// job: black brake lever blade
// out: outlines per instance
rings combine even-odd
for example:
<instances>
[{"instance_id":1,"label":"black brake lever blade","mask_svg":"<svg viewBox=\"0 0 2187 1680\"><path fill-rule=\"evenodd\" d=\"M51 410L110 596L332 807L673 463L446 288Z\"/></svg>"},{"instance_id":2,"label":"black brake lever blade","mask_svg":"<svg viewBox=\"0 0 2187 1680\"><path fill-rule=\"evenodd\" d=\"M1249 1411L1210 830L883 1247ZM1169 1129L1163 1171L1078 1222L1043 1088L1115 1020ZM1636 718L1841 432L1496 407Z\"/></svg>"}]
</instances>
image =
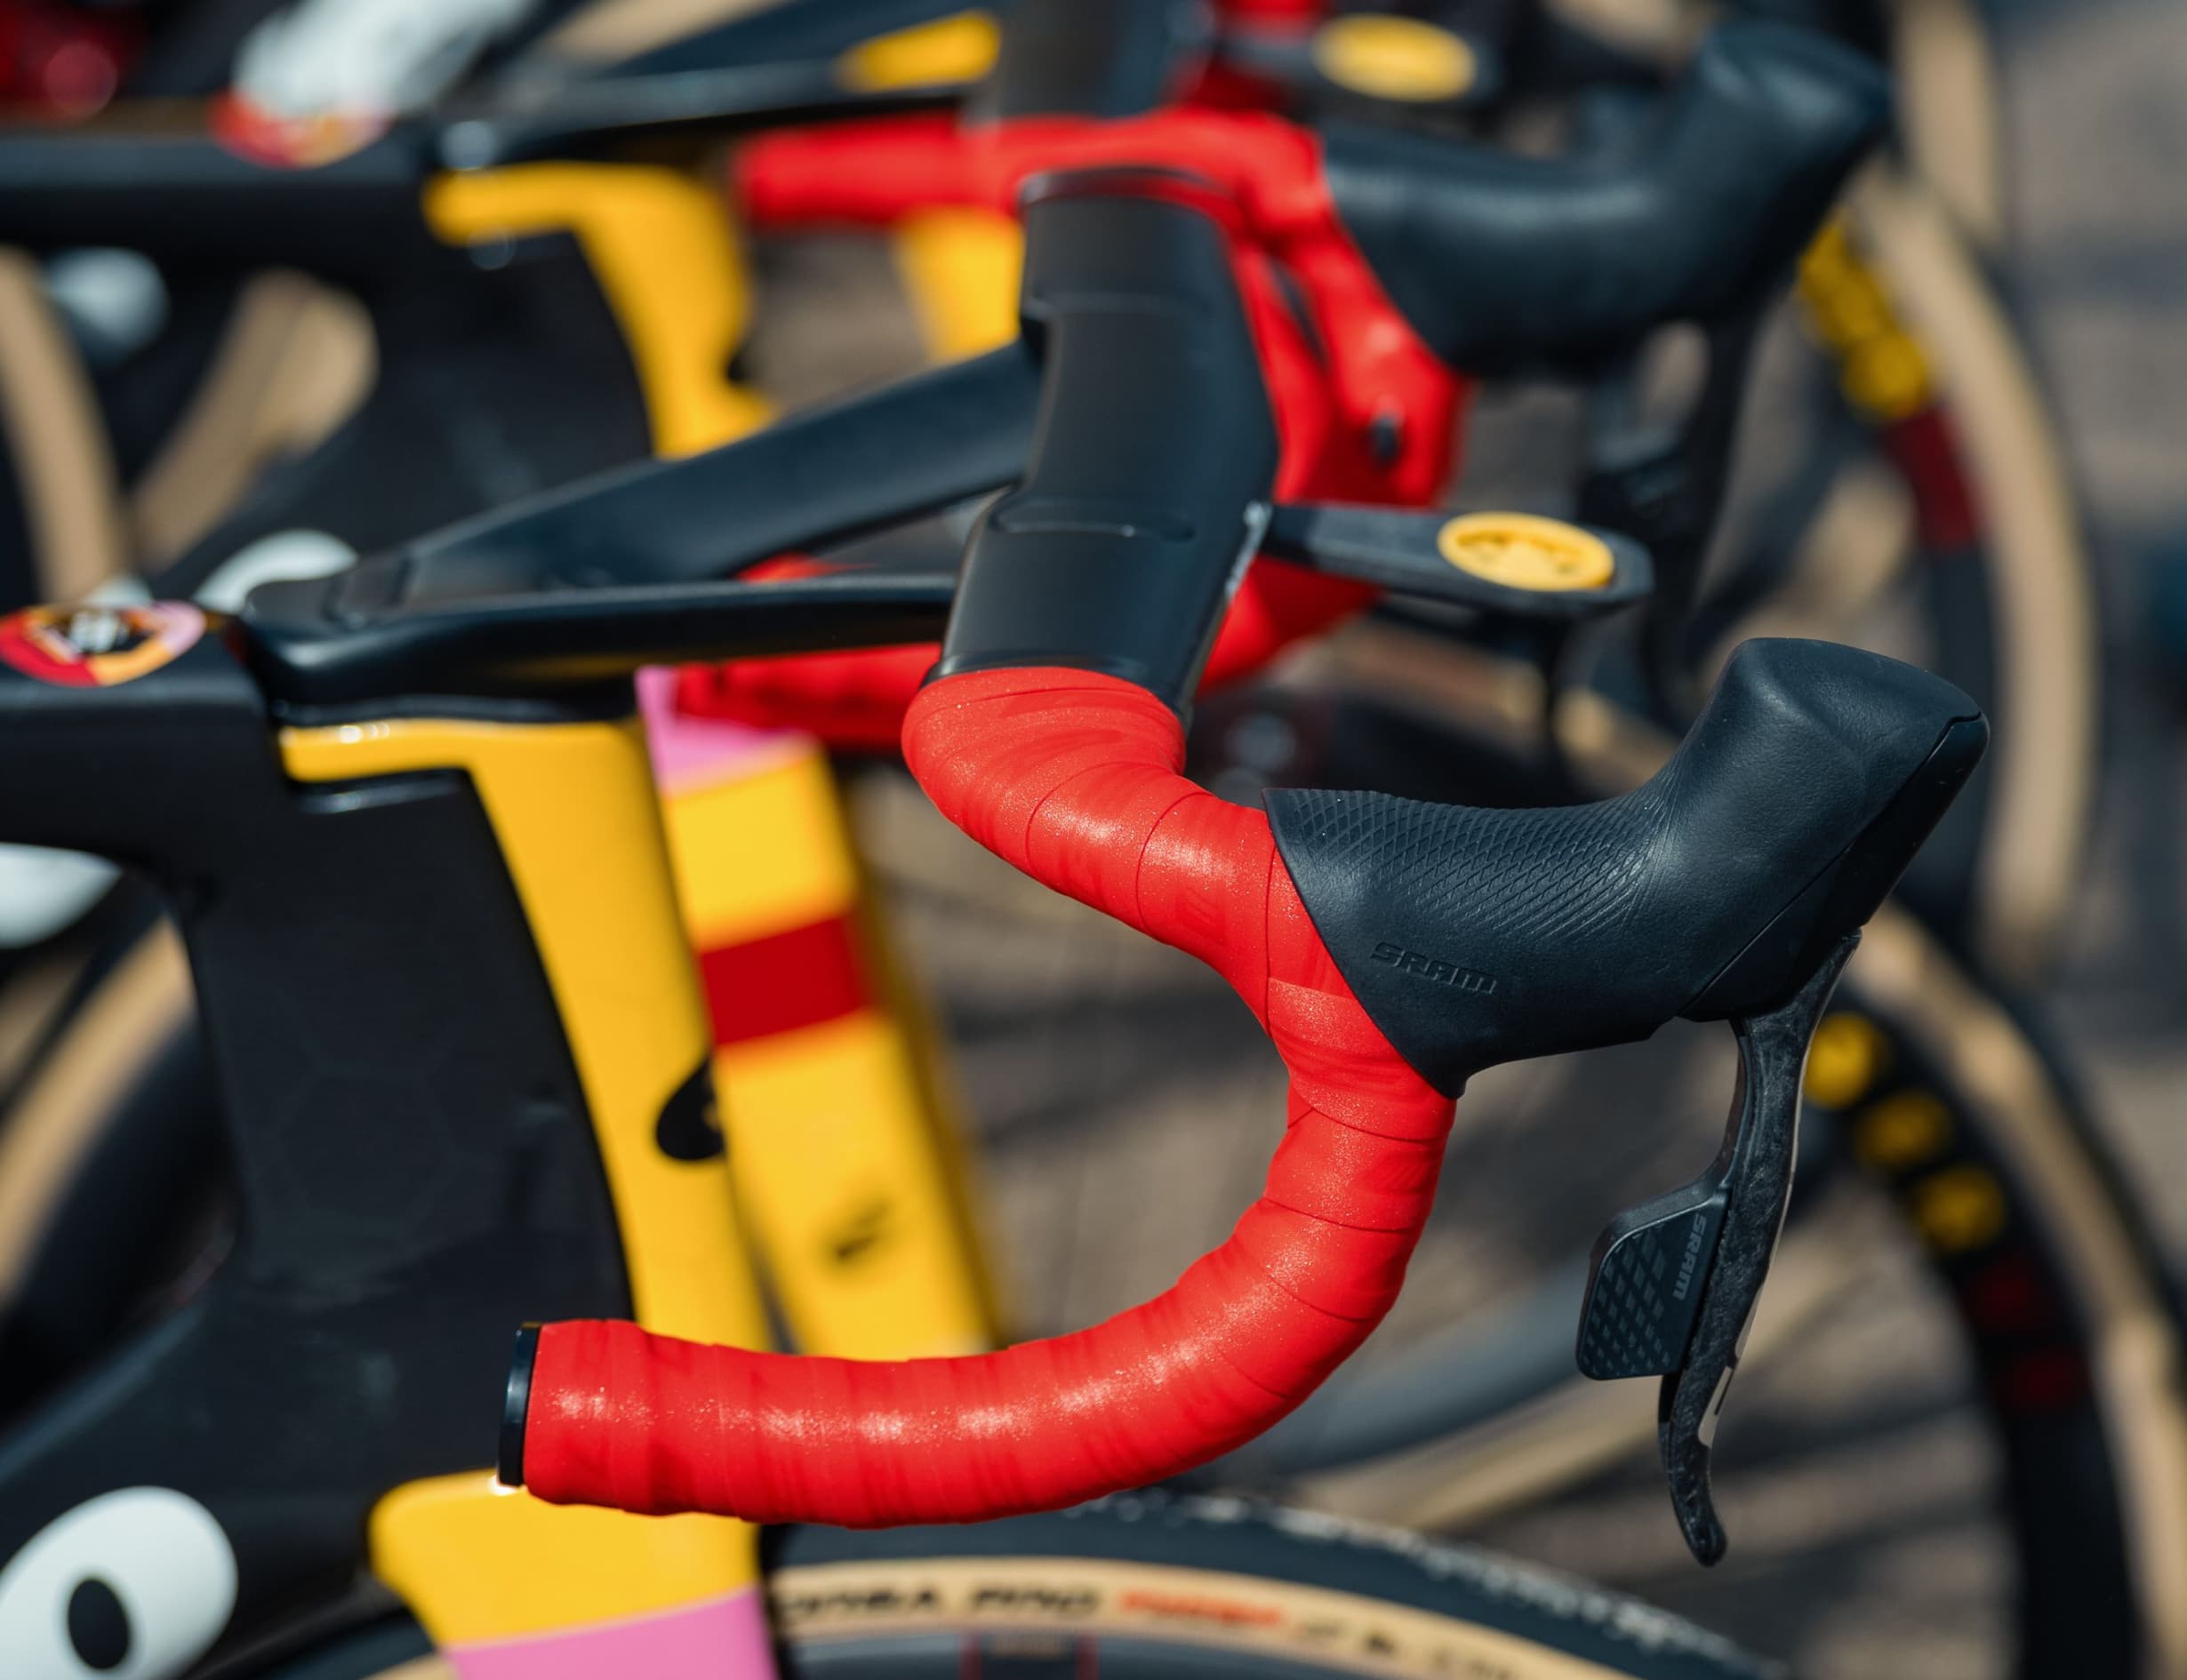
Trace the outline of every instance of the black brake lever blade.
<instances>
[{"instance_id":1,"label":"black brake lever blade","mask_svg":"<svg viewBox=\"0 0 2187 1680\"><path fill-rule=\"evenodd\" d=\"M1790 1002L1766 1014L1734 1021L1742 1062L1725 1141L1710 1168L1692 1184L1620 1214L1595 1245L1581 1319L1576 1357L1582 1373L1600 1380L1660 1374L1659 1446L1680 1530L1698 1562L1710 1566L1725 1556L1726 1539L1712 1502L1709 1469L1716 1425L1775 1251L1793 1181L1803 1074L1811 1038L1860 936L1847 935Z\"/></svg>"},{"instance_id":2,"label":"black brake lever blade","mask_svg":"<svg viewBox=\"0 0 2187 1680\"><path fill-rule=\"evenodd\" d=\"M1325 572L1371 583L1394 593L1517 620L1568 624L1601 616L1647 597L1654 571L1646 548L1617 532L1528 515L1494 513L1460 515L1331 504L1278 505L1261 541L1261 553Z\"/></svg>"}]
</instances>

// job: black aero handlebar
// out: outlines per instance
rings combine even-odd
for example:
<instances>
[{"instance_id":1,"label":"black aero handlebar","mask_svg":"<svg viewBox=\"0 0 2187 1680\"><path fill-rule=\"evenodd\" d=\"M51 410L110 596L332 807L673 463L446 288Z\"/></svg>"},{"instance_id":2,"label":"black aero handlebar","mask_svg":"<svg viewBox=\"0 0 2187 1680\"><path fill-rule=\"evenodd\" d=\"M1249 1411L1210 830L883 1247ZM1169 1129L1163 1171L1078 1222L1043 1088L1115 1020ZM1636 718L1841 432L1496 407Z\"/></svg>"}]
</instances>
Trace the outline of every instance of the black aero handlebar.
<instances>
[{"instance_id":1,"label":"black aero handlebar","mask_svg":"<svg viewBox=\"0 0 2187 1680\"><path fill-rule=\"evenodd\" d=\"M942 674L1030 662L1077 665L1128 677L1183 710L1232 588L1258 546L1278 463L1276 428L1222 232L1200 213L1133 192L1130 180L1087 174L1048 182L1026 207L1025 321L1042 343L1045 378L1031 469L1014 492L987 511L967 549L964 581L939 669Z\"/></svg>"}]
</instances>

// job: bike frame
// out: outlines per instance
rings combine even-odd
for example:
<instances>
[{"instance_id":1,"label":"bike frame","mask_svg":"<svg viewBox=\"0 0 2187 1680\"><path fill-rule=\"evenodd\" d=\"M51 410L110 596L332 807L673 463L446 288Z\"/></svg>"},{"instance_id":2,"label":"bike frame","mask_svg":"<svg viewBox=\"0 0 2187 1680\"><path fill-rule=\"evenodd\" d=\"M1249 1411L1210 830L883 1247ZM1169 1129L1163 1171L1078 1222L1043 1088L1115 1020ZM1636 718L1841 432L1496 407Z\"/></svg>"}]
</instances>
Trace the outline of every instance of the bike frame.
<instances>
[{"instance_id":1,"label":"bike frame","mask_svg":"<svg viewBox=\"0 0 2187 1680\"><path fill-rule=\"evenodd\" d=\"M661 1168L657 1115L688 1080L692 1052L708 1037L686 950L711 959L857 919L855 866L822 772L808 749L736 742L706 772L657 740L668 793L663 838L639 732L629 723L501 724L401 718L283 732L281 757L295 781L368 788L383 779L460 770L477 789L529 916L575 1054L614 1200L639 1323L672 1333L761 1346L759 1287L725 1183L708 1192L719 1213L698 1212L692 1167L725 1180L709 1162ZM687 1517L630 1531L631 1518L557 1510L470 1473L400 1485L373 1513L373 1567L406 1598L468 1676L525 1674L551 1647L670 1673L686 1645L728 1644L763 1674L768 1663L754 1591L757 1553L744 1525ZM901 1298L935 1308L929 1324L871 1292L832 1302L799 1271L813 1230L776 1216L821 1214L818 1180L797 1176L817 1151L765 1119L770 1066L749 1037L716 1028L712 1063L730 1101L733 1160L777 1288L808 1347L870 1357L903 1355L884 1331L934 1338L936 1351L992 1333L970 1236L947 1188L952 1174L930 1124L910 1109L876 1116L869 1134L837 1144L843 1159L897 1159L889 1179L914 1186L914 1226L958 1248L937 1272L899 1261L888 1274ZM839 1036L805 1047L815 1065L869 1058L893 1065L877 1083L907 1089L916 1076L876 995L863 995L840 1016L782 1029L795 1034L853 1018L872 1041ZM578 916L587 847L616 859L606 875L643 884ZM717 856L725 830L759 836L743 868L712 876L695 860ZM825 1106L790 1077L780 1114L803 1116ZM639 1030L627 1012L635 995L649 997L656 1030ZM704 430L704 420L663 431L664 451ZM683 1293L661 1282L672 1271L711 1280ZM628 1576L601 1565L609 1556L645 1558ZM677 932L671 874L681 882L685 931ZM523 212L503 209L498 220L521 231ZM601 996L597 977L610 975L621 996ZM589 809L581 828L566 820L573 804Z\"/></svg>"},{"instance_id":2,"label":"bike frame","mask_svg":"<svg viewBox=\"0 0 2187 1680\"><path fill-rule=\"evenodd\" d=\"M637 1321L680 1336L768 1345L761 1288L740 1226L726 1156L680 1160L661 1148L661 1115L713 1052L704 1001L695 982L641 724L630 717L611 723L503 725L405 719L281 732L283 766L300 784L343 783L365 797L378 779L458 770L477 788L530 924L572 1049L610 1189ZM760 1677L773 1673L758 1595L757 1531L732 1520L701 1517L665 1522L544 1505L481 1470L397 1485L376 1502L370 1521L370 1565L402 1597L468 1680L561 1673L571 1664L661 1676Z\"/></svg>"}]
</instances>

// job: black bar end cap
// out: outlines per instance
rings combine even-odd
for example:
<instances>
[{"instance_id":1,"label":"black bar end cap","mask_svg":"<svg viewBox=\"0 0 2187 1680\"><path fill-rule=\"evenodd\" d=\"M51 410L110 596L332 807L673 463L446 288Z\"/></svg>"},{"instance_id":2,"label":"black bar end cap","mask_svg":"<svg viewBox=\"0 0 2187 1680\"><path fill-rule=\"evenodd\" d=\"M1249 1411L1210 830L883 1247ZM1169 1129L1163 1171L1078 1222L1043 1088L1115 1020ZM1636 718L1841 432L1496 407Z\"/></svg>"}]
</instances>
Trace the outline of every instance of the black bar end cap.
<instances>
[{"instance_id":1,"label":"black bar end cap","mask_svg":"<svg viewBox=\"0 0 2187 1680\"><path fill-rule=\"evenodd\" d=\"M539 1323L527 1323L517 1332L504 1401L499 1439L497 1477L503 1485L513 1488L524 1486L524 1455L532 1382L541 1327Z\"/></svg>"}]
</instances>

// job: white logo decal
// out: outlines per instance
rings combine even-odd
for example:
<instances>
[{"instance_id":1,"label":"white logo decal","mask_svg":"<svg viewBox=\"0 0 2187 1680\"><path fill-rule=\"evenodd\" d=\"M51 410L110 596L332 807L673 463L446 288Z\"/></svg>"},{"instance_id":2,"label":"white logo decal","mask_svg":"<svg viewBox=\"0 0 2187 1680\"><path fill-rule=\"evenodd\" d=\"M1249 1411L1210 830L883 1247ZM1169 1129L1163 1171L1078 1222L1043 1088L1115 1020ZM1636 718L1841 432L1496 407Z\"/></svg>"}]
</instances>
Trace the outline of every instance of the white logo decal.
<instances>
[{"instance_id":1,"label":"white logo decal","mask_svg":"<svg viewBox=\"0 0 2187 1680\"><path fill-rule=\"evenodd\" d=\"M304 528L272 533L244 547L222 562L195 594L196 602L210 609L228 613L239 611L251 590L260 583L281 580L307 580L331 576L348 569L357 557L356 549L332 534Z\"/></svg>"},{"instance_id":2,"label":"white logo decal","mask_svg":"<svg viewBox=\"0 0 2187 1680\"><path fill-rule=\"evenodd\" d=\"M104 1494L63 1515L34 1536L0 1572L0 1646L9 1680L172 1680L190 1667L219 1637L236 1604L236 1562L227 1536L206 1508L180 1492L140 1486Z\"/></svg>"},{"instance_id":3,"label":"white logo decal","mask_svg":"<svg viewBox=\"0 0 2187 1680\"><path fill-rule=\"evenodd\" d=\"M98 902L119 875L119 870L105 860L85 854L11 844L0 844L0 947L19 948L36 944L69 926Z\"/></svg>"}]
</instances>

